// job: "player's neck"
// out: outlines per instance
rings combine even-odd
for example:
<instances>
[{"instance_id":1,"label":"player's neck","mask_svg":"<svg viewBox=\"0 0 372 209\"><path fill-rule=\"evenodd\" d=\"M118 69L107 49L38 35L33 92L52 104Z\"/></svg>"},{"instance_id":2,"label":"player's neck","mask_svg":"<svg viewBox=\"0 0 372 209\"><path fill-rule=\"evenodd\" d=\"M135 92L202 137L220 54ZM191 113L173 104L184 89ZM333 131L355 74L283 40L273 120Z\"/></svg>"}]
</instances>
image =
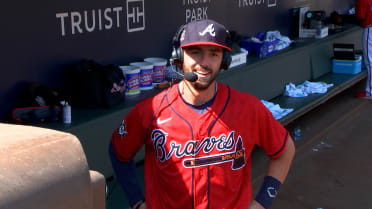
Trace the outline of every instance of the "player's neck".
<instances>
[{"instance_id":1,"label":"player's neck","mask_svg":"<svg viewBox=\"0 0 372 209\"><path fill-rule=\"evenodd\" d=\"M207 88L203 90L199 90L194 88L191 84L183 80L180 84L180 92L182 97L187 103L198 106L203 104L207 102L212 99L216 92L216 87L217 83L215 81Z\"/></svg>"}]
</instances>

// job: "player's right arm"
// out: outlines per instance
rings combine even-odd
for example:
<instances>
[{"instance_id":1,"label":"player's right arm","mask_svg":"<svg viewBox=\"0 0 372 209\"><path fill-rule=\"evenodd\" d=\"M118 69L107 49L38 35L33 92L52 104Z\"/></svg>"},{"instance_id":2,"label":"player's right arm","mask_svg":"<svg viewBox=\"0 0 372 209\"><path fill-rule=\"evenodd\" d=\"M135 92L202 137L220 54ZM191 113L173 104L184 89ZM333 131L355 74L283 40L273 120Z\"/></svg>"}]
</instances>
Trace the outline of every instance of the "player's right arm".
<instances>
[{"instance_id":1,"label":"player's right arm","mask_svg":"<svg viewBox=\"0 0 372 209\"><path fill-rule=\"evenodd\" d=\"M126 194L129 202L132 208L142 208L146 205L141 203L144 202L144 196L142 192L141 187L137 178L135 161L133 159L136 154L144 144L146 131L145 130L145 121L142 116L144 107L140 105L136 105L124 119L119 126L112 134L109 149L109 153L115 176Z\"/></svg>"},{"instance_id":2,"label":"player's right arm","mask_svg":"<svg viewBox=\"0 0 372 209\"><path fill-rule=\"evenodd\" d=\"M127 196L129 204L130 204L132 208L136 208L138 204L140 204L145 201L144 200L144 196L141 189L136 173L136 166L134 160L126 161L120 161L116 156L113 150L112 142L111 144L110 142L109 149L109 153L112 165L114 172L116 175L117 180L123 189Z\"/></svg>"}]
</instances>

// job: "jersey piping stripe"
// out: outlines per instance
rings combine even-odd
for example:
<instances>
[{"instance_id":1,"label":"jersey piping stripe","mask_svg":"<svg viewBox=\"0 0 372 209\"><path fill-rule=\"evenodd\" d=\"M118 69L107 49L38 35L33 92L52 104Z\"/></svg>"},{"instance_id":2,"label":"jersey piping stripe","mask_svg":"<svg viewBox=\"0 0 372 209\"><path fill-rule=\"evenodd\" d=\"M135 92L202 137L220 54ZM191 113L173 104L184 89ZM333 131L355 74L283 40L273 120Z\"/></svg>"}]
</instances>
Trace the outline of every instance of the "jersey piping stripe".
<instances>
[{"instance_id":1,"label":"jersey piping stripe","mask_svg":"<svg viewBox=\"0 0 372 209\"><path fill-rule=\"evenodd\" d=\"M210 133L212 128L224 112L229 102L230 96L230 87L228 87L228 95L225 104L223 108L216 118L215 119L211 124L208 129L208 138L210 137ZM207 176L208 180L207 185L207 198L208 200L207 205L207 209L209 209L210 205L209 206L210 200L210 168L208 164L207 169Z\"/></svg>"},{"instance_id":2,"label":"jersey piping stripe","mask_svg":"<svg viewBox=\"0 0 372 209\"><path fill-rule=\"evenodd\" d=\"M208 129L208 137L210 137L210 133L212 128L217 121L218 120L225 110L229 101L230 97L230 87L228 87L228 95L226 101L226 102L223 108L219 114L216 118L211 124Z\"/></svg>"},{"instance_id":3,"label":"jersey piping stripe","mask_svg":"<svg viewBox=\"0 0 372 209\"><path fill-rule=\"evenodd\" d=\"M282 153L282 151L286 146L288 138L288 131L286 131L286 133L284 141L280 149L275 153L271 155L269 155L269 157L273 157L280 153L281 151Z\"/></svg>"},{"instance_id":4,"label":"jersey piping stripe","mask_svg":"<svg viewBox=\"0 0 372 209\"><path fill-rule=\"evenodd\" d=\"M193 130L191 124L174 109L170 103L167 94L166 96L166 100L168 104L168 105L174 113L184 121L185 121L185 123L189 126L191 134L192 140L193 141L194 141ZM191 191L191 197L192 205L191 203L192 207L190 208L194 209L194 168L192 168L192 174ZM193 158L194 156L194 149L193 151Z\"/></svg>"},{"instance_id":5,"label":"jersey piping stripe","mask_svg":"<svg viewBox=\"0 0 372 209\"><path fill-rule=\"evenodd\" d=\"M164 96L163 96L159 105L153 115L146 129L146 133L149 133L149 129L153 120L154 120L156 116L160 110L162 103L163 105L164 100L167 95L169 89L168 88L165 92Z\"/></svg>"}]
</instances>

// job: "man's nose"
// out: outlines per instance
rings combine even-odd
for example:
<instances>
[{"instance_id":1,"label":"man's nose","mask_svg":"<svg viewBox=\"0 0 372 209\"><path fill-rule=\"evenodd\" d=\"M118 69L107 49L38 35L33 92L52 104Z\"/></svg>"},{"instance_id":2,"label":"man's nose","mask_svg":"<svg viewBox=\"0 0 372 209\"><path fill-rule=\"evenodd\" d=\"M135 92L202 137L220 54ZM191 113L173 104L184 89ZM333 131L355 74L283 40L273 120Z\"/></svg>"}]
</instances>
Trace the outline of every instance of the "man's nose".
<instances>
[{"instance_id":1,"label":"man's nose","mask_svg":"<svg viewBox=\"0 0 372 209\"><path fill-rule=\"evenodd\" d=\"M201 66L205 68L207 68L209 65L209 59L206 53L202 53L200 57L199 64Z\"/></svg>"}]
</instances>

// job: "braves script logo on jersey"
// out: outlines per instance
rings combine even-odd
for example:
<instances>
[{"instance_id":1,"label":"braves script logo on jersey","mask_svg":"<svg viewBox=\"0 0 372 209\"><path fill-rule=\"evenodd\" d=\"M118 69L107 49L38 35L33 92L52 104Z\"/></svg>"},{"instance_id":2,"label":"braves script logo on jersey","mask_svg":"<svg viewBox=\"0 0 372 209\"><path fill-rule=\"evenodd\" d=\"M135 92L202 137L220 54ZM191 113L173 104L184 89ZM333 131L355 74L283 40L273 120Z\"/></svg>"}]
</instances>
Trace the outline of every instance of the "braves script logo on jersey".
<instances>
[{"instance_id":1,"label":"braves script logo on jersey","mask_svg":"<svg viewBox=\"0 0 372 209\"><path fill-rule=\"evenodd\" d=\"M183 147L175 141L171 141L169 144L169 149L165 148L167 140L168 133L166 133L162 130L156 128L152 133L151 137L152 139L155 152L157 158L161 163L171 158L172 154L173 155L178 158L181 158L196 155L201 151L205 153L210 153L214 148L221 152L228 150L232 150L234 151L215 155L209 155L205 157L193 158L187 158L183 160L183 166L187 168L197 167L218 164L229 162L232 161L232 169L235 170L242 168L245 164L245 149L244 151L242 140L240 134L235 141L234 132L235 131L231 131L228 135L222 134L218 137L213 136L205 138L199 142L198 140L194 141L190 140L185 143ZM234 146L236 148L233 150Z\"/></svg>"},{"instance_id":2,"label":"braves script logo on jersey","mask_svg":"<svg viewBox=\"0 0 372 209\"><path fill-rule=\"evenodd\" d=\"M215 35L216 35L214 30L215 30L213 26L213 24L208 25L202 32L199 32L199 35L202 36L203 36L207 33L208 33L212 36L215 37Z\"/></svg>"}]
</instances>

